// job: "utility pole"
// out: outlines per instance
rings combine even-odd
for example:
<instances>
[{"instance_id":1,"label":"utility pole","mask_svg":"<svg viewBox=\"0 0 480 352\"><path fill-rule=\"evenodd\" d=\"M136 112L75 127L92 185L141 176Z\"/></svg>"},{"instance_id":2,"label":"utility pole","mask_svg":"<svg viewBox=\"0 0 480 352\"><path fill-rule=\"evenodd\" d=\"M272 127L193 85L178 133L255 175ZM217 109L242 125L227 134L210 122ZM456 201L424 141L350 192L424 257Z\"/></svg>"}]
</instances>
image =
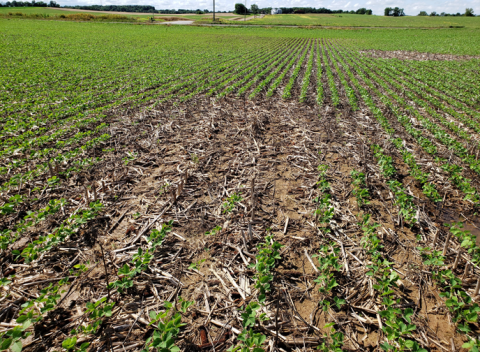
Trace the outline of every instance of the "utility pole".
<instances>
[{"instance_id":1,"label":"utility pole","mask_svg":"<svg viewBox=\"0 0 480 352\"><path fill-rule=\"evenodd\" d=\"M215 22L215 0L213 0L213 22Z\"/></svg>"},{"instance_id":2,"label":"utility pole","mask_svg":"<svg viewBox=\"0 0 480 352\"><path fill-rule=\"evenodd\" d=\"M247 4L247 0L245 0L245 10L244 21L246 21L246 17L247 7L246 8Z\"/></svg>"}]
</instances>

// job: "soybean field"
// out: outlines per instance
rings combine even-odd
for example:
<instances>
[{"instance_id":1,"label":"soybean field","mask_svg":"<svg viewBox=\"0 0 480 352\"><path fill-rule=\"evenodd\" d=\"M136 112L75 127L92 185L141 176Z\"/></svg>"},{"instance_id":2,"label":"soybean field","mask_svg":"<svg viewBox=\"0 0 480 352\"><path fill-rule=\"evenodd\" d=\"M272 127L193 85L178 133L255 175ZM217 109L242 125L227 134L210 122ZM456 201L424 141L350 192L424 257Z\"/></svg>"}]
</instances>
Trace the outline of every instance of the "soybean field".
<instances>
[{"instance_id":1,"label":"soybean field","mask_svg":"<svg viewBox=\"0 0 480 352\"><path fill-rule=\"evenodd\" d=\"M0 74L0 350L41 352L166 351L479 351L480 250L479 245L480 175L480 33L475 29L376 29L336 30L301 28L178 27L113 23L89 23L0 19L0 58L3 65Z\"/></svg>"}]
</instances>

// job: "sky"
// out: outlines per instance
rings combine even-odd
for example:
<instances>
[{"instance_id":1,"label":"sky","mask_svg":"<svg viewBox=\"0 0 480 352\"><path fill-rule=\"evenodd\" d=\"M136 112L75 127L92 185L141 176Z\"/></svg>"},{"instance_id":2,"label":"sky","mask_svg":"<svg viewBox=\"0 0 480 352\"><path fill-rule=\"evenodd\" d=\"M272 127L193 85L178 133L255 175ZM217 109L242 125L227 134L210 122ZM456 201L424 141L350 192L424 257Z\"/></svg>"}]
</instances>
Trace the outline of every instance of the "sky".
<instances>
[{"instance_id":1,"label":"sky","mask_svg":"<svg viewBox=\"0 0 480 352\"><path fill-rule=\"evenodd\" d=\"M373 10L374 15L383 15L384 7L397 7L404 8L406 15L416 15L421 11L433 12L464 13L466 8L473 8L476 15L480 14L480 0L438 0L434 1L430 0L328 0L324 1L312 0L240 0L244 3L247 2L248 8L252 3L257 4L260 8L267 7L313 7L318 8L323 7L335 10L341 9L345 11L356 10L363 7ZM213 0L103 0L57 0L62 6L103 4L104 5L153 5L157 9L205 9L212 10ZM229 11L234 9L234 4L241 1L229 0L216 0L216 11Z\"/></svg>"}]
</instances>

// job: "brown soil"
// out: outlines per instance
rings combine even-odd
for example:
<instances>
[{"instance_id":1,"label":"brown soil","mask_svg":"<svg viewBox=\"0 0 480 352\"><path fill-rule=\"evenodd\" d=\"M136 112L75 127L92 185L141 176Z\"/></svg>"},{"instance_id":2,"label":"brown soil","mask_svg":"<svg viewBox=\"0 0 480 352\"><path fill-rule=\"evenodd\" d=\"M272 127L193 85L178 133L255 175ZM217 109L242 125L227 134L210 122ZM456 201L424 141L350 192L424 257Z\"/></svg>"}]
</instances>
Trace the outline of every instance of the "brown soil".
<instances>
[{"instance_id":1,"label":"brown soil","mask_svg":"<svg viewBox=\"0 0 480 352\"><path fill-rule=\"evenodd\" d=\"M192 20L188 18L176 17L159 17L155 16L154 18L166 21L190 21Z\"/></svg>"},{"instance_id":2,"label":"brown soil","mask_svg":"<svg viewBox=\"0 0 480 352\"><path fill-rule=\"evenodd\" d=\"M247 22L248 20L259 19L264 17L264 15L256 15L258 16L253 17L255 16L250 16L246 17ZM234 21L244 21L245 19L245 17L241 16L243 17L238 17L232 18L229 20Z\"/></svg>"},{"instance_id":3,"label":"brown soil","mask_svg":"<svg viewBox=\"0 0 480 352\"><path fill-rule=\"evenodd\" d=\"M480 58L480 56L457 55L447 54L425 53L416 52L412 51L404 51L400 50L396 51L369 50L368 50L364 50L359 52L362 54L374 58L378 58L397 59L404 60L427 61L454 61L476 59Z\"/></svg>"}]
</instances>

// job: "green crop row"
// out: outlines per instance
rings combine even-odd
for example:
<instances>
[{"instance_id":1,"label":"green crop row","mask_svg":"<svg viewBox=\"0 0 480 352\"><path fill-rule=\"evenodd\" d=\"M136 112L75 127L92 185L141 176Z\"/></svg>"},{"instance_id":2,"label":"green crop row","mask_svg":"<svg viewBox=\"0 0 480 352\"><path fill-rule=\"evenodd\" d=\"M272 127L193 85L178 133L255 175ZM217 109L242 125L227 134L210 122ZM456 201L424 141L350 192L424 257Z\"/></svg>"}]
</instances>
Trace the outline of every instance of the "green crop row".
<instances>
[{"instance_id":1,"label":"green crop row","mask_svg":"<svg viewBox=\"0 0 480 352\"><path fill-rule=\"evenodd\" d=\"M252 99L256 96L262 91L267 88L271 81L278 75L280 71L284 69L290 61L303 47L304 43L302 43L295 47L289 54L289 55L284 58L281 62L277 64L277 66L264 80L259 83L249 96L250 99ZM221 94L227 94L225 92Z\"/></svg>"},{"instance_id":2,"label":"green crop row","mask_svg":"<svg viewBox=\"0 0 480 352\"><path fill-rule=\"evenodd\" d=\"M338 91L335 84L335 81L331 68L326 52L327 52L325 45L322 45L322 58L323 64L325 68L326 73L330 92L333 106L336 107L340 104L340 99Z\"/></svg>"},{"instance_id":3,"label":"green crop row","mask_svg":"<svg viewBox=\"0 0 480 352\"><path fill-rule=\"evenodd\" d=\"M308 52L308 46L300 58L292 73L288 82L284 89L282 96L283 99L287 99L291 97L291 91L295 83L299 73L302 68L303 63ZM310 53L311 56L313 52L313 42L308 44L311 48Z\"/></svg>"},{"instance_id":4,"label":"green crop row","mask_svg":"<svg viewBox=\"0 0 480 352\"><path fill-rule=\"evenodd\" d=\"M428 153L434 155L436 154L436 148L428 139L423 136L423 132L414 127L409 117L402 115L392 101L400 101L401 99L398 95L386 86L382 80L378 79L375 82L383 87L389 94L389 97L378 91L366 74L374 75L373 71L369 70L369 67L365 65L361 68L354 66L352 58L345 58L351 67L356 67L357 73L362 79L365 84L376 94L385 105L389 107L406 131L415 138L421 147ZM415 158L409 156L405 151L401 151L403 158L408 160L408 163L411 167L411 174L423 184L425 195L432 199L438 199L438 193L434 188L433 184L429 184L425 180L424 174L416 170L420 169L413 164ZM466 194L466 199L477 202L477 193L473 187L469 183L468 179L461 180L461 176L459 176L452 181ZM383 116L382 120L388 134L394 134L395 130L391 128L389 122ZM394 142L397 147L401 147L399 142ZM374 110L377 114L381 114L381 110ZM436 161L443 162L438 157ZM368 69L368 73L363 71Z\"/></svg>"},{"instance_id":5,"label":"green crop row","mask_svg":"<svg viewBox=\"0 0 480 352\"><path fill-rule=\"evenodd\" d=\"M312 45L307 65L302 84L299 100L300 102L304 102L306 101L306 97L309 85L310 85L310 78L312 74L314 57L315 42L313 42Z\"/></svg>"}]
</instances>

